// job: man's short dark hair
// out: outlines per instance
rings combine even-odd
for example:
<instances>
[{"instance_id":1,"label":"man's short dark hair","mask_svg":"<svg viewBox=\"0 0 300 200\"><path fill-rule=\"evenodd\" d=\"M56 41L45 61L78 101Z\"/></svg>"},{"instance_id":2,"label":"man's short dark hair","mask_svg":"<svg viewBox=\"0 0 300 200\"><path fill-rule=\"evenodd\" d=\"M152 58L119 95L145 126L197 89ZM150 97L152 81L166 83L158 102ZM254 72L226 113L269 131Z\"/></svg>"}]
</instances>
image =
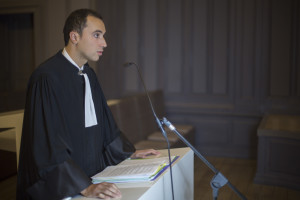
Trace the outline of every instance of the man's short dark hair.
<instances>
[{"instance_id":1,"label":"man's short dark hair","mask_svg":"<svg viewBox=\"0 0 300 200\"><path fill-rule=\"evenodd\" d=\"M78 9L80 10L76 10L71 13L66 20L63 30L65 46L68 44L69 38L69 33L73 31L76 31L81 37L83 29L87 26L86 25L87 17L90 16L96 17L102 20L103 20L102 16L98 13L92 10L88 9Z\"/></svg>"}]
</instances>

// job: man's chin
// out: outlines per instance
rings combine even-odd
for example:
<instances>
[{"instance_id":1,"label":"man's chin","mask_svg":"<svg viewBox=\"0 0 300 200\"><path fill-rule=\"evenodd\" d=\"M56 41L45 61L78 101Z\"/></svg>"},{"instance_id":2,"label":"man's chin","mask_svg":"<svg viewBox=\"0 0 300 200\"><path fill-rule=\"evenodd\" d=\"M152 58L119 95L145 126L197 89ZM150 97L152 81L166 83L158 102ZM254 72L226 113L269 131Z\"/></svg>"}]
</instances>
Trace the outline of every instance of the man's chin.
<instances>
[{"instance_id":1,"label":"man's chin","mask_svg":"<svg viewBox=\"0 0 300 200\"><path fill-rule=\"evenodd\" d=\"M100 56L96 56L92 58L91 57L90 61L97 62L100 58Z\"/></svg>"}]
</instances>

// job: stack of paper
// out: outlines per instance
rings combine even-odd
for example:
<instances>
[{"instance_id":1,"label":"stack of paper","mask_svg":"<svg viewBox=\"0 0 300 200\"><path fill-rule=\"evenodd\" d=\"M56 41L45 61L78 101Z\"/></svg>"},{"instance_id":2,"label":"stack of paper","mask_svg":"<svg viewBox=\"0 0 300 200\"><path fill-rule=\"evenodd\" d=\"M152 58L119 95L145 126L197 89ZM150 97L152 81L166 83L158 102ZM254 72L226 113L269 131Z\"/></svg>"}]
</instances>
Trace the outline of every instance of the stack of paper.
<instances>
[{"instance_id":1,"label":"stack of paper","mask_svg":"<svg viewBox=\"0 0 300 200\"><path fill-rule=\"evenodd\" d=\"M169 165L169 161L168 157L160 157L162 158L144 159L128 159L115 166L110 166L106 168L101 172L97 174L92 177L93 183L108 182L114 183L133 182L149 181L153 180L166 169ZM171 159L173 163L178 157L173 156Z\"/></svg>"}]
</instances>

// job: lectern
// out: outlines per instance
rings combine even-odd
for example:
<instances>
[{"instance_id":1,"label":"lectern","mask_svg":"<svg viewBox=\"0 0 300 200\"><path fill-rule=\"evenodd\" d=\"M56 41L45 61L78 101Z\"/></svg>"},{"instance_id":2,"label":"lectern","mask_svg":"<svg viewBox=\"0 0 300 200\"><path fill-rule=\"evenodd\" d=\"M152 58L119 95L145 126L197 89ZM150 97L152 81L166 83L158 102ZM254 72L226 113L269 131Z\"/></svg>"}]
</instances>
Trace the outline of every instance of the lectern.
<instances>
[{"instance_id":1,"label":"lectern","mask_svg":"<svg viewBox=\"0 0 300 200\"><path fill-rule=\"evenodd\" d=\"M179 158L172 164L173 180L174 193L175 199L182 200L194 200L194 153L190 148L186 147L187 148L181 148L171 149L171 156L179 156ZM138 183L125 183L117 184L122 193L122 200L148 200L152 199L159 200L172 200L172 194L170 174L170 169L168 168L154 181ZM87 198L80 196L78 196L71 199L82 200L91 200L91 198ZM158 150L161 152L161 156L168 156L167 150Z\"/></svg>"}]
</instances>

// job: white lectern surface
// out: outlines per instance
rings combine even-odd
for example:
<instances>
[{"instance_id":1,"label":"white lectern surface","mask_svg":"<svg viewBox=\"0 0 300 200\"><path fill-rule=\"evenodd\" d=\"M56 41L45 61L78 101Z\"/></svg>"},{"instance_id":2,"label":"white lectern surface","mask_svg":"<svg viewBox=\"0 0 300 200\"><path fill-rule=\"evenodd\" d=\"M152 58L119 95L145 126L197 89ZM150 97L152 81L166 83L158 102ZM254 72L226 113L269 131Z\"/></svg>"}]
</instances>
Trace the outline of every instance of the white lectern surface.
<instances>
[{"instance_id":1,"label":"white lectern surface","mask_svg":"<svg viewBox=\"0 0 300 200\"><path fill-rule=\"evenodd\" d=\"M181 156L172 164L173 180L174 194L175 200L194 200L194 153L190 148L186 147L187 148L181 148L171 149L171 156ZM116 184L121 191L122 195L122 200L171 200L172 198L171 180L170 175L170 170L169 168L159 176L155 181L139 183L126 183ZM86 200L97 199L95 198L88 198L80 196L71 199L78 200ZM168 151L164 149L165 150L159 150L163 156L168 156Z\"/></svg>"}]
</instances>

